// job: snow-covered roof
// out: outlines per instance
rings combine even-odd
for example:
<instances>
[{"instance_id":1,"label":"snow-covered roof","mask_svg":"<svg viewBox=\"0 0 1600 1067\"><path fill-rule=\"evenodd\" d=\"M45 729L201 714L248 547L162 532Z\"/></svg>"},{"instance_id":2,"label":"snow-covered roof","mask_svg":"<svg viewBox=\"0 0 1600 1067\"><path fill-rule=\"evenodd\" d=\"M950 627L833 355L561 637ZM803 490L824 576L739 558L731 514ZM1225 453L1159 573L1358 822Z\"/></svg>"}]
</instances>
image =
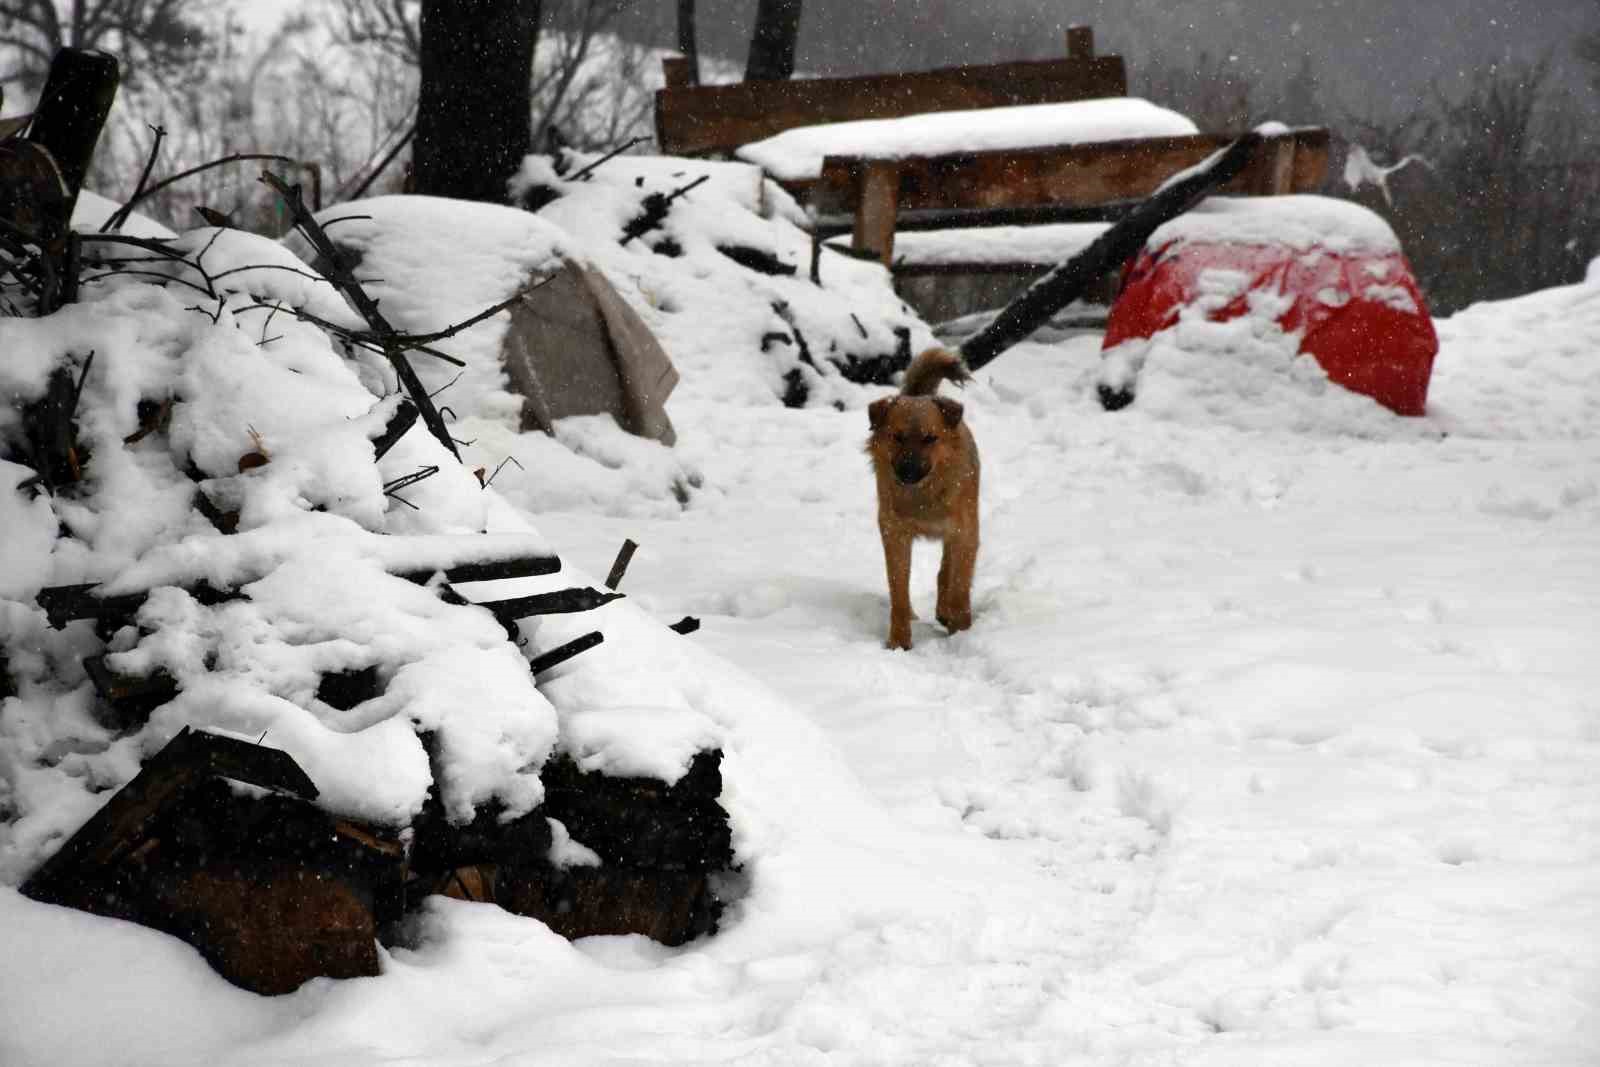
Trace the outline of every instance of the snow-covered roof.
<instances>
[{"instance_id":1,"label":"snow-covered roof","mask_svg":"<svg viewBox=\"0 0 1600 1067\"><path fill-rule=\"evenodd\" d=\"M847 155L889 159L1006 149L1020 149L1154 137L1191 135L1200 132L1189 118L1139 98L1121 97L1063 103L929 113L899 118L866 120L799 127L738 149L738 157L762 167L770 176L783 181L810 181L820 175L825 155Z\"/></svg>"}]
</instances>

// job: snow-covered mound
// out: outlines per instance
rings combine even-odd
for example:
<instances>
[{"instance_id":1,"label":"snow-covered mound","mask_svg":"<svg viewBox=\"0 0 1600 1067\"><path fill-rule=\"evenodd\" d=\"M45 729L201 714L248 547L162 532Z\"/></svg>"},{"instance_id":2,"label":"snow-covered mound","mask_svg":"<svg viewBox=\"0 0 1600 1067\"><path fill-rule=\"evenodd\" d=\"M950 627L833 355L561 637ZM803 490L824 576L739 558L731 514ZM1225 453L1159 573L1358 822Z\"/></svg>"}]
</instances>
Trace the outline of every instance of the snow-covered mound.
<instances>
[{"instance_id":1,"label":"snow-covered mound","mask_svg":"<svg viewBox=\"0 0 1600 1067\"><path fill-rule=\"evenodd\" d=\"M1353 202L1314 194L1247 198L1212 197L1157 229L1147 241L1147 248L1162 249L1190 242L1224 242L1236 245L1273 245L1306 252L1319 248L1339 254L1399 252L1400 246L1395 234L1382 217Z\"/></svg>"},{"instance_id":2,"label":"snow-covered mound","mask_svg":"<svg viewBox=\"0 0 1600 1067\"><path fill-rule=\"evenodd\" d=\"M1475 305L1437 323L1440 336L1458 363L1440 377L1430 397L1430 409L1450 432L1478 436L1590 437L1600 420L1600 270L1592 265L1584 282L1508 300ZM1529 410L1539 413L1532 423L1522 417Z\"/></svg>"}]
</instances>

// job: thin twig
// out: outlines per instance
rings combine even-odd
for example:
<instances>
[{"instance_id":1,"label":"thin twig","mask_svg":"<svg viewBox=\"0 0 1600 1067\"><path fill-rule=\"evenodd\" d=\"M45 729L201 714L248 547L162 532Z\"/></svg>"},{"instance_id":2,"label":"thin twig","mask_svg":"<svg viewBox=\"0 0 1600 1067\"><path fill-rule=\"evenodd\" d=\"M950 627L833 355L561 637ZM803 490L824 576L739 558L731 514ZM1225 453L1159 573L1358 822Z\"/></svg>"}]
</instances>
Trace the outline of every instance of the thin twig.
<instances>
[{"instance_id":1,"label":"thin twig","mask_svg":"<svg viewBox=\"0 0 1600 1067\"><path fill-rule=\"evenodd\" d=\"M101 233L120 230L132 213L132 206L141 198L157 160L162 142L166 135L166 130L160 126L150 126L155 136L152 147L131 199L112 213L101 227Z\"/></svg>"},{"instance_id":2,"label":"thin twig","mask_svg":"<svg viewBox=\"0 0 1600 1067\"><path fill-rule=\"evenodd\" d=\"M640 136L632 139L621 146L607 153L564 180L570 182L585 180L600 166L619 156L635 146L650 140L648 136Z\"/></svg>"},{"instance_id":3,"label":"thin twig","mask_svg":"<svg viewBox=\"0 0 1600 1067\"><path fill-rule=\"evenodd\" d=\"M178 173L162 180L150 186L123 206L130 211L133 206L157 192L177 182L202 172L235 162L258 161L280 162L295 166L301 166L301 161L281 155L265 153L239 153L208 162Z\"/></svg>"},{"instance_id":4,"label":"thin twig","mask_svg":"<svg viewBox=\"0 0 1600 1067\"><path fill-rule=\"evenodd\" d=\"M408 343L395 339L398 332L381 313L376 302L353 277L342 256L305 204L298 186L291 186L270 172L263 172L260 180L274 189L289 207L298 228L305 234L313 249L328 265L329 281L346 296L368 324L427 427L456 460L460 461L460 453L405 353Z\"/></svg>"}]
</instances>

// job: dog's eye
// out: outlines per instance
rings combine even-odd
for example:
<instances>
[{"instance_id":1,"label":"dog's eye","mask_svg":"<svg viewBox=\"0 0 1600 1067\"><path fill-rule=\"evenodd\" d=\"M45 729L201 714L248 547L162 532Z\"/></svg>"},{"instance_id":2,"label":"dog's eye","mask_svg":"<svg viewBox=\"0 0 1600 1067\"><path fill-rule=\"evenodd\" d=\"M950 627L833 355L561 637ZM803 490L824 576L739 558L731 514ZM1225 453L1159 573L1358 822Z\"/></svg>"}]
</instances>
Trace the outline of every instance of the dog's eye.
<instances>
[{"instance_id":1,"label":"dog's eye","mask_svg":"<svg viewBox=\"0 0 1600 1067\"><path fill-rule=\"evenodd\" d=\"M925 445L932 445L938 440L937 436L932 434L923 435L922 442Z\"/></svg>"}]
</instances>

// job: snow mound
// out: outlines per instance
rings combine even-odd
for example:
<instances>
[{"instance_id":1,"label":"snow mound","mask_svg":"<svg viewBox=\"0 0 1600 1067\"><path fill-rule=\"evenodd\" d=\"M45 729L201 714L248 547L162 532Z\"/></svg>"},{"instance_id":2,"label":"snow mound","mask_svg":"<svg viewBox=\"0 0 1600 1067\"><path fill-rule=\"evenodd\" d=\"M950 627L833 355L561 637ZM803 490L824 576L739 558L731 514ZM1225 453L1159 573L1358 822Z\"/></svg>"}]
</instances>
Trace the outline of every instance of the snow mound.
<instances>
[{"instance_id":1,"label":"snow mound","mask_svg":"<svg viewBox=\"0 0 1600 1067\"><path fill-rule=\"evenodd\" d=\"M1284 196L1240 198L1213 197L1156 230L1146 243L1149 248L1160 249L1176 243L1205 242L1286 246L1303 252L1318 248L1342 254L1399 252L1398 238L1380 216L1353 202L1312 195Z\"/></svg>"},{"instance_id":2,"label":"snow mound","mask_svg":"<svg viewBox=\"0 0 1600 1067\"><path fill-rule=\"evenodd\" d=\"M237 289L216 289L214 302L194 303L180 263L167 287L117 273L85 287L84 301L43 319L0 319L6 391L20 403L39 396L59 369L84 382L76 412L86 480L50 498L22 485L33 473L17 463L0 464L7 549L0 561L0 628L17 694L0 707L0 879L19 879L185 725L270 740L308 770L329 810L389 825L406 825L436 785L448 817L463 820L491 801L510 814L530 811L543 797L538 771L557 743L557 712L535 687L525 659L489 614L451 603L385 570L446 565L489 551L548 552L526 525L489 538L481 533L504 506L419 427L402 439L379 468L371 444L397 406L362 383L363 364L345 359L322 331L279 309L288 302L349 316L308 268L276 244L233 231L198 231L176 239L179 249L201 248L213 280L219 263L237 263ZM180 692L142 725L123 733L97 719L81 659L105 651L111 670L138 675L164 670ZM108 591L149 592L136 621L102 642L87 621L51 631L33 599L44 585L103 581ZM381 695L346 711L316 697L325 673L374 669ZM388 478L437 467L411 494L415 512L383 489ZM237 534L223 535L196 508L200 493L220 512L236 514ZM202 580L243 597L207 605L179 587ZM0 411L0 439L19 441L20 409L11 403ZM425 731L436 739L431 761L418 734Z\"/></svg>"},{"instance_id":3,"label":"snow mound","mask_svg":"<svg viewBox=\"0 0 1600 1067\"><path fill-rule=\"evenodd\" d=\"M1442 341L1454 359L1443 375L1437 374L1429 406L1450 431L1477 436L1586 439L1600 423L1600 365L1595 344L1600 335L1600 271L1592 266L1585 281L1508 300L1477 304L1436 323Z\"/></svg>"},{"instance_id":4,"label":"snow mound","mask_svg":"<svg viewBox=\"0 0 1600 1067\"><path fill-rule=\"evenodd\" d=\"M1300 352L1300 337L1277 324L1292 298L1280 293L1250 291L1247 313L1225 322L1209 321L1208 314L1235 301L1248 287L1251 278L1243 272L1217 269L1200 274L1201 296L1180 310L1178 323L1146 339L1130 339L1106 351L1098 383L1103 395L1137 394L1136 406L1147 416L1167 422L1222 425L1248 431L1282 430L1300 434L1384 437L1418 432L1376 402L1334 384L1312 355Z\"/></svg>"}]
</instances>

